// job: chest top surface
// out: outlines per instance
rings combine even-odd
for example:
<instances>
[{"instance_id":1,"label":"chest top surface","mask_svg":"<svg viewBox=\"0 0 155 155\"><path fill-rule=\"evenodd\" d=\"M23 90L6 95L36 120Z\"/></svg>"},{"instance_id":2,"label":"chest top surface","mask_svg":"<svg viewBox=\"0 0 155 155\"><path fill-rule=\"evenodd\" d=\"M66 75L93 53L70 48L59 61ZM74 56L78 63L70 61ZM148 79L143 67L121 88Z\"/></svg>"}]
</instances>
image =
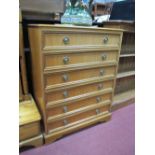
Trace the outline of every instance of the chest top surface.
<instances>
[{"instance_id":1,"label":"chest top surface","mask_svg":"<svg viewBox=\"0 0 155 155\"><path fill-rule=\"evenodd\" d=\"M29 24L29 27L32 28L48 29L55 30L53 29L59 30L74 31L72 30L77 31L89 31L102 32L107 31L115 33L120 33L124 30L116 28L102 28L94 26L87 27L81 26L65 25L57 24L53 25L49 24Z\"/></svg>"}]
</instances>

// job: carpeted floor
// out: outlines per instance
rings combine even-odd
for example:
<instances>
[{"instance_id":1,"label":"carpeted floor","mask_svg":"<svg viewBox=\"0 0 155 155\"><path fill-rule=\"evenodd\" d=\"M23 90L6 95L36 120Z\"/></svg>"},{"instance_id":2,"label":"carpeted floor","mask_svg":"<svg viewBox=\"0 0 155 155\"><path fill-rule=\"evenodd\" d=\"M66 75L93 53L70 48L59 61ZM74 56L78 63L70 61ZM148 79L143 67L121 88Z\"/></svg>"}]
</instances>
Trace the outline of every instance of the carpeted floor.
<instances>
[{"instance_id":1,"label":"carpeted floor","mask_svg":"<svg viewBox=\"0 0 155 155\"><path fill-rule=\"evenodd\" d=\"M106 123L102 123L86 129L75 133L65 137L59 140L54 143L35 149L30 150L22 153L19 155L134 155L135 153L135 133L134 129L135 125L135 118L134 116L135 112L135 108L134 104L132 104L128 106L119 110L115 111L112 116L112 120Z\"/></svg>"}]
</instances>

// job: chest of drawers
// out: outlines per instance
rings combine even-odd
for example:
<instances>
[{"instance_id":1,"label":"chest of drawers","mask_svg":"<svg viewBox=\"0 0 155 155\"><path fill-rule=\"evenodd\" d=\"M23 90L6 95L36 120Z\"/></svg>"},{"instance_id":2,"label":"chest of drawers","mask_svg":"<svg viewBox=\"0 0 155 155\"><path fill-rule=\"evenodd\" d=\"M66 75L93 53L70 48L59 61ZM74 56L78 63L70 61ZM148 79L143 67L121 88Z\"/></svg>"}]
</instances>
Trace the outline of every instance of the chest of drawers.
<instances>
[{"instance_id":1,"label":"chest of drawers","mask_svg":"<svg viewBox=\"0 0 155 155\"><path fill-rule=\"evenodd\" d=\"M122 38L122 34L121 30L114 30L114 29L75 27L71 26L51 25L31 24L29 27L29 37L31 50L33 83L35 99L39 106L43 117L45 132L45 142L47 143L55 140L62 136L92 124L104 121L109 120L111 116L110 109L113 97L115 82Z\"/></svg>"}]
</instances>

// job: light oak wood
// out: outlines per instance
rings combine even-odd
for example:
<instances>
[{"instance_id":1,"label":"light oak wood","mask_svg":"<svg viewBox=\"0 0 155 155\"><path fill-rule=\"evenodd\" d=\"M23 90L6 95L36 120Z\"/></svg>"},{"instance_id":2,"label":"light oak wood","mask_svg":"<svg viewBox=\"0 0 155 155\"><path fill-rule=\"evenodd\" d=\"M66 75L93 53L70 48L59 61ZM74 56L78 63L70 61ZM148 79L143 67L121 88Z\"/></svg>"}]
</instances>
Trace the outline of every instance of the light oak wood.
<instances>
[{"instance_id":1,"label":"light oak wood","mask_svg":"<svg viewBox=\"0 0 155 155\"><path fill-rule=\"evenodd\" d=\"M101 62L97 62L83 63L69 65L69 67L65 65L60 66L56 66L50 67L44 69L44 74L52 73L61 72L74 70L85 69L100 67L108 66L111 65L109 66L115 65L115 66L117 65L117 61L108 61L104 63L100 61Z\"/></svg>"},{"instance_id":2,"label":"light oak wood","mask_svg":"<svg viewBox=\"0 0 155 155\"><path fill-rule=\"evenodd\" d=\"M106 88L108 89L99 90L101 91L96 91L80 95L64 99L52 102L48 102L46 105L46 107L47 109L63 105L67 103L68 104L75 102L81 101L95 96L99 96L107 93L112 93L113 89L111 88Z\"/></svg>"},{"instance_id":3,"label":"light oak wood","mask_svg":"<svg viewBox=\"0 0 155 155\"><path fill-rule=\"evenodd\" d=\"M29 37L31 50L31 54L32 70L32 72L33 88L35 100L38 104L39 108L41 112L42 117L44 124L45 132L47 132L46 123L45 105L44 102L45 101L44 94L43 89L44 91L43 75L42 73L43 69L42 62L43 64L42 56L41 52L39 52L41 49L41 44L39 44L41 41L41 32L38 28L36 31L34 31L31 29L29 29Z\"/></svg>"},{"instance_id":4,"label":"light oak wood","mask_svg":"<svg viewBox=\"0 0 155 155\"><path fill-rule=\"evenodd\" d=\"M100 77L96 77L89 79L91 78L87 79L81 80L70 82L65 83L61 84L51 85L45 88L45 91L46 93L56 91L61 89L62 90L73 88L79 86L81 86L86 85L94 83L101 82L109 80L113 80L115 76L116 75L106 75L108 76Z\"/></svg>"},{"instance_id":5,"label":"light oak wood","mask_svg":"<svg viewBox=\"0 0 155 155\"><path fill-rule=\"evenodd\" d=\"M108 121L111 117L111 114L108 112L103 112L105 113L98 116L94 116L84 119L86 120L78 121L80 122L76 124L72 124L72 126L66 128L62 128L64 129L57 131L59 132L50 133L49 131L49 134L44 134L45 142L47 144L52 142L60 138L64 135L80 130L81 128L85 128L86 127L97 123L100 122Z\"/></svg>"},{"instance_id":6,"label":"light oak wood","mask_svg":"<svg viewBox=\"0 0 155 155\"><path fill-rule=\"evenodd\" d=\"M19 136L20 140L19 138L20 141L28 139L38 135L41 133L40 124L40 122L33 122L35 123L31 123L24 125L20 126L19 132Z\"/></svg>"},{"instance_id":7,"label":"light oak wood","mask_svg":"<svg viewBox=\"0 0 155 155\"><path fill-rule=\"evenodd\" d=\"M96 109L92 109L94 110L87 111L82 113L82 112L79 114L75 115L75 114L71 117L66 118L62 118L64 119L59 121L58 119L55 123L54 121L53 123L48 125L49 127L49 129L51 133L54 132L59 131L61 128L62 127L69 125L71 126L73 122L75 126L75 122L76 123L78 124L79 122L77 121L82 121L84 119L88 118L92 116L97 116L96 111ZM108 111L109 107L105 106L106 107L97 108L99 109L101 113L107 111ZM64 124L64 121L67 121L67 125Z\"/></svg>"},{"instance_id":8,"label":"light oak wood","mask_svg":"<svg viewBox=\"0 0 155 155\"><path fill-rule=\"evenodd\" d=\"M78 70L71 71L67 71L56 73L47 74L45 77L45 88L49 87L49 86L58 84L67 83L80 80L80 81L86 79L91 79L95 77L104 77L108 75L112 75L114 76L115 71L115 67L113 66L109 66L97 68L91 69L93 68L88 69L84 69L77 71Z\"/></svg>"},{"instance_id":9,"label":"light oak wood","mask_svg":"<svg viewBox=\"0 0 155 155\"><path fill-rule=\"evenodd\" d=\"M79 114L92 110L103 107L104 105L104 107L106 106L107 108L107 105L110 105L110 100L106 100L97 104L93 104L88 106L85 106L69 112L60 114L58 115L48 117L48 123L54 122L68 118L72 116L77 116L75 115Z\"/></svg>"},{"instance_id":10,"label":"light oak wood","mask_svg":"<svg viewBox=\"0 0 155 155\"><path fill-rule=\"evenodd\" d=\"M70 67L70 65L77 64L88 63L97 62L101 62L99 63L103 62L103 63L112 61L116 61L116 60L118 56L118 52L116 51L110 51L106 52L106 51L99 52L93 51L94 52L79 53L75 53L75 52L72 54L68 53L70 54L65 53L67 54L48 55L46 55L45 58L45 69L48 68L52 67L56 67L66 65L64 66L66 67ZM64 61L66 57L69 59L67 63L65 64ZM105 59L101 58L105 56ZM88 56L89 54L89 58Z\"/></svg>"},{"instance_id":11,"label":"light oak wood","mask_svg":"<svg viewBox=\"0 0 155 155\"><path fill-rule=\"evenodd\" d=\"M119 42L120 40L119 35L115 34L111 34L103 33L104 34L99 33L98 35L97 31L93 36L91 32L84 31L83 33L78 33L77 31L67 32L60 32L60 29L58 32L55 30L51 29L50 31L43 31L43 50L61 49L66 48L76 48L77 46L81 48L88 46L108 46L119 46ZM69 38L69 41L67 45L65 45L63 41L65 37ZM108 37L108 41L105 45L104 41L104 38L107 37Z\"/></svg>"},{"instance_id":12,"label":"light oak wood","mask_svg":"<svg viewBox=\"0 0 155 155\"><path fill-rule=\"evenodd\" d=\"M32 138L27 139L20 142L19 141L19 145L20 149L25 148L34 147L32 148L42 146L44 142L43 141L43 135L41 134Z\"/></svg>"},{"instance_id":13,"label":"light oak wood","mask_svg":"<svg viewBox=\"0 0 155 155\"><path fill-rule=\"evenodd\" d=\"M62 136L79 129L98 122L107 120L111 117L110 108L113 98L114 88L121 45L122 37L122 30L97 28L93 27L70 26L31 24L29 27L29 37L31 49L32 65L34 90L35 98L39 106L44 119L45 135L46 142L53 141ZM62 109L66 110L63 106L67 106L67 112L63 113ZM105 73L100 73L101 68L105 69ZM101 97L98 102L97 104L96 97ZM69 76L62 77L65 73Z\"/></svg>"},{"instance_id":14,"label":"light oak wood","mask_svg":"<svg viewBox=\"0 0 155 155\"><path fill-rule=\"evenodd\" d=\"M63 99L71 97L80 95L95 91L99 91L103 89L110 88L114 87L113 86L113 80L109 80L111 81L102 82L102 81L98 83L95 83L82 86L78 86L74 88L70 89L66 89L68 88L61 90L63 89L58 89L60 90L56 91L49 93L46 94L46 101L49 102L50 102ZM66 97L65 95L66 92Z\"/></svg>"},{"instance_id":15,"label":"light oak wood","mask_svg":"<svg viewBox=\"0 0 155 155\"><path fill-rule=\"evenodd\" d=\"M35 102L31 95L29 95L29 98L31 99L24 101L20 102L19 107L19 124L20 126L23 125L39 121L41 120L41 117Z\"/></svg>"},{"instance_id":16,"label":"light oak wood","mask_svg":"<svg viewBox=\"0 0 155 155\"><path fill-rule=\"evenodd\" d=\"M80 108L95 104L98 103L96 104L100 103L105 100L111 100L111 93L105 93L107 94L99 95L94 97L88 98L83 100L70 103L66 102L68 103L61 104L61 106L58 105L60 104L56 104L56 107L49 107L48 110L48 114L49 118L51 116L58 115L60 114L69 112Z\"/></svg>"},{"instance_id":17,"label":"light oak wood","mask_svg":"<svg viewBox=\"0 0 155 155\"><path fill-rule=\"evenodd\" d=\"M36 105L31 95L29 95L30 100L25 100L21 102L20 101L19 108L19 140L20 142L26 140L27 140L36 136L40 135L41 131L40 123L41 117L37 107L36 106Z\"/></svg>"}]
</instances>

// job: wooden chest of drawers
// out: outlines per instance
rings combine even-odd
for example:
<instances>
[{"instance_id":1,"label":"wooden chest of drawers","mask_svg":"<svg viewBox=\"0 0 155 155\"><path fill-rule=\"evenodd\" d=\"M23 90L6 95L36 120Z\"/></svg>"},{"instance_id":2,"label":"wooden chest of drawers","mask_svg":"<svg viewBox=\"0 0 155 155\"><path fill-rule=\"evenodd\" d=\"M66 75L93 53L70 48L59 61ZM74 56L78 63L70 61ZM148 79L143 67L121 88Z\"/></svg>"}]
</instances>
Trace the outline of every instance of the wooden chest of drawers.
<instances>
[{"instance_id":1,"label":"wooden chest of drawers","mask_svg":"<svg viewBox=\"0 0 155 155\"><path fill-rule=\"evenodd\" d=\"M116 76L122 38L122 34L121 30L97 28L74 27L72 26L68 27L59 25L39 25L29 25L29 36L31 51L33 78L33 83L35 98L39 106L43 116L45 131L45 142L47 143L53 141L62 136L92 124L108 120L111 116L110 109L113 97Z\"/></svg>"}]
</instances>

